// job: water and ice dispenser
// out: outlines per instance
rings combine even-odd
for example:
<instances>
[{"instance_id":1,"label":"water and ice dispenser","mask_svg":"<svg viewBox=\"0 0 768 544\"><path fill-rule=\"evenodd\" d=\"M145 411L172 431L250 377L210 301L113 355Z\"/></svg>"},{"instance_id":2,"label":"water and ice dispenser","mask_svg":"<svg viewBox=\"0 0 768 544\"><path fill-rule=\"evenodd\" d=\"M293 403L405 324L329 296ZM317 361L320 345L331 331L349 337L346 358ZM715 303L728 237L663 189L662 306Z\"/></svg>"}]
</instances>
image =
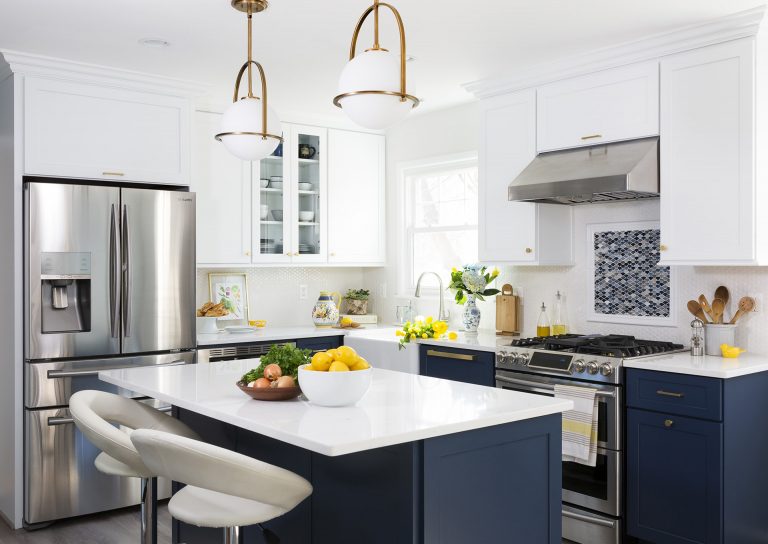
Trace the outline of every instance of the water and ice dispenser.
<instances>
[{"instance_id":1,"label":"water and ice dispenser","mask_svg":"<svg viewBox=\"0 0 768 544\"><path fill-rule=\"evenodd\" d=\"M46 252L41 254L41 291L42 333L87 332L91 331L91 254L79 252Z\"/></svg>"}]
</instances>

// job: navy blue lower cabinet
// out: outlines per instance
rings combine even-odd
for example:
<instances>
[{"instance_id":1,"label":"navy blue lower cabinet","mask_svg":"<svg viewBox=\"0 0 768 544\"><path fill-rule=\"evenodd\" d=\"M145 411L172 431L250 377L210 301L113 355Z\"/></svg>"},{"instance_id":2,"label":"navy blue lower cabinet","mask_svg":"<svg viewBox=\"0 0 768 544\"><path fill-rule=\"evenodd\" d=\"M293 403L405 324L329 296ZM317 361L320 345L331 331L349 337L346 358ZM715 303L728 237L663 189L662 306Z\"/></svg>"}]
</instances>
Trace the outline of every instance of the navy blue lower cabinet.
<instances>
[{"instance_id":1,"label":"navy blue lower cabinet","mask_svg":"<svg viewBox=\"0 0 768 544\"><path fill-rule=\"evenodd\" d=\"M721 423L629 408L627 416L628 440L627 462L628 532L633 536L659 544L674 543L705 544L721 542L722 532L722 427Z\"/></svg>"},{"instance_id":2,"label":"navy blue lower cabinet","mask_svg":"<svg viewBox=\"0 0 768 544\"><path fill-rule=\"evenodd\" d=\"M296 340L296 346L301 349L309 349L315 352L338 348L343 342L343 336L330 336L332 337L327 337L305 338Z\"/></svg>"},{"instance_id":3,"label":"navy blue lower cabinet","mask_svg":"<svg viewBox=\"0 0 768 544\"><path fill-rule=\"evenodd\" d=\"M465 350L421 344L420 349L420 375L433 377L492 387L495 387L495 368L494 353L490 352Z\"/></svg>"}]
</instances>

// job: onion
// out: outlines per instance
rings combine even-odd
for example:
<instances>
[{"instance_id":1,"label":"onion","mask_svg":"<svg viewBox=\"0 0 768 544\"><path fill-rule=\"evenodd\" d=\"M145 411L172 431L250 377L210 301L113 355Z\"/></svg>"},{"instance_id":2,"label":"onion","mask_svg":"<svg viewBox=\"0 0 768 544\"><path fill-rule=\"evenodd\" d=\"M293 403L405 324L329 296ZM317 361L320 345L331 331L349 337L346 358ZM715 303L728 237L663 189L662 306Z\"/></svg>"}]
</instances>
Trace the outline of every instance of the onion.
<instances>
[{"instance_id":1,"label":"onion","mask_svg":"<svg viewBox=\"0 0 768 544\"><path fill-rule=\"evenodd\" d=\"M271 383L269 379L263 378L259 378L254 382L255 384L255 388L266 388L270 387Z\"/></svg>"},{"instance_id":2,"label":"onion","mask_svg":"<svg viewBox=\"0 0 768 544\"><path fill-rule=\"evenodd\" d=\"M247 384L247 387L252 388L254 388L256 383L256 381L252 381Z\"/></svg>"},{"instance_id":3,"label":"onion","mask_svg":"<svg viewBox=\"0 0 768 544\"><path fill-rule=\"evenodd\" d=\"M289 375L285 376L281 376L277 381L277 387L279 388L290 387L294 387L295 383L293 377Z\"/></svg>"},{"instance_id":4,"label":"onion","mask_svg":"<svg viewBox=\"0 0 768 544\"><path fill-rule=\"evenodd\" d=\"M275 380L270 382L270 388L277 388L278 384L278 380Z\"/></svg>"},{"instance_id":5,"label":"onion","mask_svg":"<svg viewBox=\"0 0 768 544\"><path fill-rule=\"evenodd\" d=\"M282 372L280 368L277 364L268 364L264 370L264 377L272 381L276 380L282 376Z\"/></svg>"}]
</instances>

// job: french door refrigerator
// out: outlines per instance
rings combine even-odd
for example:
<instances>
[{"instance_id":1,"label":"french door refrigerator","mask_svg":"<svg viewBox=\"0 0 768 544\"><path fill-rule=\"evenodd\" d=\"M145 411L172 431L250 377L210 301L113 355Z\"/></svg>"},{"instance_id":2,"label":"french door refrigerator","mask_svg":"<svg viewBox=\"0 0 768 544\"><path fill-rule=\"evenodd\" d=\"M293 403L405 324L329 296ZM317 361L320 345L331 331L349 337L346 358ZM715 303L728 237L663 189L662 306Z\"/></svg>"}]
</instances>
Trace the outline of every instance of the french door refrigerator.
<instances>
[{"instance_id":1,"label":"french door refrigerator","mask_svg":"<svg viewBox=\"0 0 768 544\"><path fill-rule=\"evenodd\" d=\"M93 462L99 452L77 430L68 411L69 396L78 390L97 389L129 396L133 394L100 381L97 375L100 370L137 366L189 364L195 361L195 195L189 192L29 180L24 180L25 294L24 396L25 494L24 520L28 525L140 503L139 479L108 476L96 471Z\"/></svg>"}]
</instances>

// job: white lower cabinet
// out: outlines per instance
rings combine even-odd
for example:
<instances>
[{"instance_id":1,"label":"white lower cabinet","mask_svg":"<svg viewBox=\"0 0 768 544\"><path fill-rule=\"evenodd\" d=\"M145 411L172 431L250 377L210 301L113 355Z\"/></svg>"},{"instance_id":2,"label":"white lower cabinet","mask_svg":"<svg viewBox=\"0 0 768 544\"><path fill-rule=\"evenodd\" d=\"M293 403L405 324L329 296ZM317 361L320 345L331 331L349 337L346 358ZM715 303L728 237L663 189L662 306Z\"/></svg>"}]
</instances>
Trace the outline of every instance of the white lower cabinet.
<instances>
[{"instance_id":1,"label":"white lower cabinet","mask_svg":"<svg viewBox=\"0 0 768 544\"><path fill-rule=\"evenodd\" d=\"M385 193L384 189L385 159L385 136L333 129L328 131L328 197L330 213L328 217L328 263L381 264L385 261Z\"/></svg>"},{"instance_id":2,"label":"white lower cabinet","mask_svg":"<svg viewBox=\"0 0 768 544\"><path fill-rule=\"evenodd\" d=\"M190 130L191 102L186 98L121 89L99 85L28 76L24 83L24 136L25 148L24 173L30 175L187 185L190 180Z\"/></svg>"},{"instance_id":3,"label":"white lower cabinet","mask_svg":"<svg viewBox=\"0 0 768 544\"><path fill-rule=\"evenodd\" d=\"M492 263L542 265L573 265L573 214L570 206L507 201L507 187L536 155L536 92L532 89L484 100L482 107L479 183L479 260Z\"/></svg>"}]
</instances>

